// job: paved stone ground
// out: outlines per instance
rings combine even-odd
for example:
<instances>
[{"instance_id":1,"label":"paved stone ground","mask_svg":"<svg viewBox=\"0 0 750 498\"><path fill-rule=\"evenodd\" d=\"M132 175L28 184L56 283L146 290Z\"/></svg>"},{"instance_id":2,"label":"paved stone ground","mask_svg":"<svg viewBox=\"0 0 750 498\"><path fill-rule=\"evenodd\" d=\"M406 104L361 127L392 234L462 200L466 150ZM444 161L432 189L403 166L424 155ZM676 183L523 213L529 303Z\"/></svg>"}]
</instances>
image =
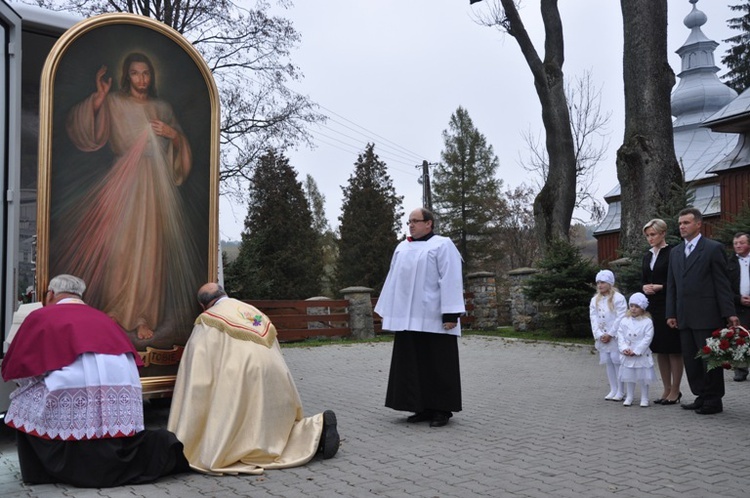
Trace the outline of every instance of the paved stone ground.
<instances>
[{"instance_id":1,"label":"paved stone ground","mask_svg":"<svg viewBox=\"0 0 750 498\"><path fill-rule=\"evenodd\" d=\"M750 466L748 462L750 431L750 382L732 383L731 371L726 373L727 394L722 415L702 416L676 406L624 407L619 403L602 400L608 390L604 371L590 347L536 343L475 336L461 338L461 354L464 407L445 428L432 429L426 424L406 424L405 415L383 407L392 344L384 343L284 349L285 357L294 375L308 415L329 408L336 411L343 444L334 460L315 460L300 468L268 471L262 476L213 476L186 474L163 479L154 484L99 490L78 489L59 485L27 486L21 483L13 435L7 428L0 434L0 497L32 497L291 497L465 497L469 496L568 497L745 497L750 495ZM147 426L165 426L167 408L147 407ZM660 386L653 386L650 398L660 395ZM693 401L684 382L685 402Z\"/></svg>"}]
</instances>

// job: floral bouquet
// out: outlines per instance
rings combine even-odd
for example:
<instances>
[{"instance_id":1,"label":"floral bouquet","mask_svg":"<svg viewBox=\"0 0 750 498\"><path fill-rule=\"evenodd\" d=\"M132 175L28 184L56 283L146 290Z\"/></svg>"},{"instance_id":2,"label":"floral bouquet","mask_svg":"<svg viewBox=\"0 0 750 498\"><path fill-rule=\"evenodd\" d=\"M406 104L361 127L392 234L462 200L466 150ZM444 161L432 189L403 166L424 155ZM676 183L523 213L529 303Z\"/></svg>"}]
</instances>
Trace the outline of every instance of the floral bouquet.
<instances>
[{"instance_id":1,"label":"floral bouquet","mask_svg":"<svg viewBox=\"0 0 750 498\"><path fill-rule=\"evenodd\" d=\"M707 361L707 371L719 367L730 369L737 366L746 366L750 360L750 334L743 326L737 326L714 331L711 337L706 339L706 345L699 350L696 357Z\"/></svg>"}]
</instances>

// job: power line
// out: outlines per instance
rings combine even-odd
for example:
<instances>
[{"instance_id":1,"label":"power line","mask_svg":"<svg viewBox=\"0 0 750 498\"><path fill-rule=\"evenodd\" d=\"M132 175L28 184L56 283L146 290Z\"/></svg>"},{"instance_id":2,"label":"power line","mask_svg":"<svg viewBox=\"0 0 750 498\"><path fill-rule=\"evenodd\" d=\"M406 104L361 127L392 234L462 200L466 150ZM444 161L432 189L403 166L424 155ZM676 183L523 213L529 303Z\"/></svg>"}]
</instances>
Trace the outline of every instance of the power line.
<instances>
[{"instance_id":1,"label":"power line","mask_svg":"<svg viewBox=\"0 0 750 498\"><path fill-rule=\"evenodd\" d=\"M391 144L416 158L420 161L424 159L427 156L418 154L382 136L375 133L368 129L329 109L321 104L316 104L321 108L338 117L376 137L380 138L386 142Z\"/></svg>"},{"instance_id":2,"label":"power line","mask_svg":"<svg viewBox=\"0 0 750 498\"><path fill-rule=\"evenodd\" d=\"M338 133L342 136L356 141L353 144L326 134L321 131L315 131L309 130L311 134L323 136L329 139L334 140L348 146L355 148L359 152L363 151L362 143L351 137ZM377 154L381 157L409 166L414 162L407 158L400 158L389 155L389 152L382 152L379 150ZM337 133L335 129L330 131Z\"/></svg>"},{"instance_id":3,"label":"power line","mask_svg":"<svg viewBox=\"0 0 750 498\"><path fill-rule=\"evenodd\" d=\"M384 150L393 155L411 163L415 161L420 161L424 159L416 156L407 156L392 147L385 145L381 142L377 142L371 139L371 137L363 133L342 124L346 128L366 138L367 142L377 143L379 149ZM359 139L346 134L327 125L326 124L318 123L318 125L327 128L333 132L354 140L359 140ZM339 124L339 121L331 120Z\"/></svg>"},{"instance_id":4,"label":"power line","mask_svg":"<svg viewBox=\"0 0 750 498\"><path fill-rule=\"evenodd\" d=\"M377 154L381 157L410 167L414 163L404 162L404 160L422 163L426 156L418 154L360 125L353 121L318 103L313 102L314 105L366 132L365 134L346 125L328 116L325 116L330 120L367 138L369 142L378 144L378 148L389 148L383 145L383 143L370 139L370 135L378 138L387 143L400 150L411 156L411 157L404 156L403 153L399 153L394 150L393 154L397 154L403 159L398 159L380 152ZM352 147L361 152L361 145L355 146L342 140L317 132L330 140L334 140L348 147ZM319 126L323 126L335 133L354 140L357 140L333 128L323 124L315 123ZM292 89L285 85L281 85L289 92L295 94L303 98L307 99L308 97ZM418 176L411 172L395 168L388 166L395 170L414 176ZM340 148L329 143L321 141L327 145L342 150ZM259 85L263 86L255 79L251 77L249 79ZM316 133L308 128L308 132L313 134Z\"/></svg>"},{"instance_id":5,"label":"power line","mask_svg":"<svg viewBox=\"0 0 750 498\"><path fill-rule=\"evenodd\" d=\"M361 146L356 146L345 142L337 138L325 134L318 131L316 132L310 132L316 135L316 140L329 146L348 153L351 152L358 154L360 154L363 150ZM414 172L394 167L391 163L387 163L389 169L417 177L418 176ZM407 166L412 166L412 164L401 161L391 158L384 154L379 153L378 156L387 160L395 162ZM351 151L343 149L340 147L320 139L319 136L325 137L325 138L339 143L347 147L351 148Z\"/></svg>"}]
</instances>

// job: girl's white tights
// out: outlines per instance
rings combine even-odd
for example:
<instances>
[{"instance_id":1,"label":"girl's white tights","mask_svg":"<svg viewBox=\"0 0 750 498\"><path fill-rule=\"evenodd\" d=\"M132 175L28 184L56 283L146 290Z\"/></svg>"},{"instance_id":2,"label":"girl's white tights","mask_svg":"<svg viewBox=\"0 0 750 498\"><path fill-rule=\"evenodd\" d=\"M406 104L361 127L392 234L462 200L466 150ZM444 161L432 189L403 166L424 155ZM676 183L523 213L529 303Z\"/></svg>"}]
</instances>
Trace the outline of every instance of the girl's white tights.
<instances>
[{"instance_id":1,"label":"girl's white tights","mask_svg":"<svg viewBox=\"0 0 750 498\"><path fill-rule=\"evenodd\" d=\"M626 396L623 405L628 406L632 405L634 397L636 383L632 382L625 382L626 390ZM649 406L649 386L644 384L639 381L638 384L640 388L641 399L640 402L640 406L645 407Z\"/></svg>"},{"instance_id":2,"label":"girl's white tights","mask_svg":"<svg viewBox=\"0 0 750 498\"><path fill-rule=\"evenodd\" d=\"M615 364L609 360L606 364L607 375L610 386L610 392L605 399L615 399L619 401L623 396L622 387L622 383L618 379L619 365Z\"/></svg>"}]
</instances>

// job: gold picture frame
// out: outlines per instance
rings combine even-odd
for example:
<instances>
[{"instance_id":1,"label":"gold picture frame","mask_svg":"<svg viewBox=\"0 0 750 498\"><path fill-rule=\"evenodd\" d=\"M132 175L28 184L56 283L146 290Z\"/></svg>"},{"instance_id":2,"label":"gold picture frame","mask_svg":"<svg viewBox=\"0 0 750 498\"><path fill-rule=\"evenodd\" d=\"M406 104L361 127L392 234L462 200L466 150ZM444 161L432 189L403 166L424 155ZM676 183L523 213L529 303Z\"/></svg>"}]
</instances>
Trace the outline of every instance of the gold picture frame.
<instances>
[{"instance_id":1,"label":"gold picture frame","mask_svg":"<svg viewBox=\"0 0 750 498\"><path fill-rule=\"evenodd\" d=\"M113 317L124 328L145 361L141 373L145 394L163 395L170 391L185 342L200 310L195 295L199 284L218 279L219 95L210 70L197 50L175 30L150 18L132 14L103 14L78 23L57 40L44 65L41 78L36 271L37 286L41 296L52 276L66 272L83 278L87 284L86 301Z\"/></svg>"}]
</instances>

